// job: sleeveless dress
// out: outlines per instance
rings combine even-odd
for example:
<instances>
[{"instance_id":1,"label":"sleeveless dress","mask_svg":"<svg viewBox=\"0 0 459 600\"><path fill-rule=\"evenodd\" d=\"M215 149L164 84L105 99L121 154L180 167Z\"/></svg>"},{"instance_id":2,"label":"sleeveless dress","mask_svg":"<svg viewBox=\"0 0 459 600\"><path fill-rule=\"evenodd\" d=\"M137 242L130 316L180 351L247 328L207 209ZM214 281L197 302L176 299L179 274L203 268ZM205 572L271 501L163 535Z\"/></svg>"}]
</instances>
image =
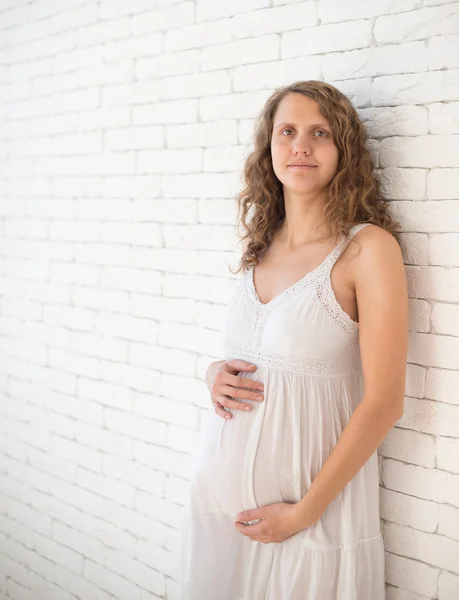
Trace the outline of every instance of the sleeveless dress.
<instances>
[{"instance_id":1,"label":"sleeveless dress","mask_svg":"<svg viewBox=\"0 0 459 600\"><path fill-rule=\"evenodd\" d=\"M376 451L325 510L317 522L280 543L265 543L252 540L235 529L236 515L241 511L279 502L297 502L303 497L335 445L364 392L357 323L344 312L335 297L330 280L331 269L353 236L369 223L361 223L353 227L321 264L268 303L261 303L254 286L252 269L245 271L226 308L220 333L226 359L240 358L255 364L255 372L239 372L241 376L264 383L264 398L262 402L240 399L253 407L249 412L228 409L233 418L225 419L216 414L212 405L194 454L181 534L182 540L179 569L178 600L384 600L385 590L383 540L380 527L379 502L379 471Z\"/></svg>"}]
</instances>

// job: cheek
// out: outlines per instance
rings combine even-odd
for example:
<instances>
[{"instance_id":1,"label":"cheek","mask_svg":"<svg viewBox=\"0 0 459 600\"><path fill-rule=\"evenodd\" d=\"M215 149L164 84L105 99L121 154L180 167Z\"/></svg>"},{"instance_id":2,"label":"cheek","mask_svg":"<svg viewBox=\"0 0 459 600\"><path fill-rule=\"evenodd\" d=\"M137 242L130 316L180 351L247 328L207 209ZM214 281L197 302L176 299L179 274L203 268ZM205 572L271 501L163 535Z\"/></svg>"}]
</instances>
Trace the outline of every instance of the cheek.
<instances>
[{"instance_id":1,"label":"cheek","mask_svg":"<svg viewBox=\"0 0 459 600\"><path fill-rule=\"evenodd\" d=\"M277 155L281 155L286 152L290 152L291 150L290 146L289 141L284 138L271 143L271 153L273 157Z\"/></svg>"},{"instance_id":2,"label":"cheek","mask_svg":"<svg viewBox=\"0 0 459 600\"><path fill-rule=\"evenodd\" d=\"M328 147L323 147L322 152L318 153L320 157L323 164L327 164L330 168L336 168L339 162L339 158L338 149L334 146L330 146Z\"/></svg>"},{"instance_id":3,"label":"cheek","mask_svg":"<svg viewBox=\"0 0 459 600\"><path fill-rule=\"evenodd\" d=\"M331 161L330 161L333 165L334 171L337 167L339 162L339 156L338 149L335 147L333 152L332 155Z\"/></svg>"}]
</instances>

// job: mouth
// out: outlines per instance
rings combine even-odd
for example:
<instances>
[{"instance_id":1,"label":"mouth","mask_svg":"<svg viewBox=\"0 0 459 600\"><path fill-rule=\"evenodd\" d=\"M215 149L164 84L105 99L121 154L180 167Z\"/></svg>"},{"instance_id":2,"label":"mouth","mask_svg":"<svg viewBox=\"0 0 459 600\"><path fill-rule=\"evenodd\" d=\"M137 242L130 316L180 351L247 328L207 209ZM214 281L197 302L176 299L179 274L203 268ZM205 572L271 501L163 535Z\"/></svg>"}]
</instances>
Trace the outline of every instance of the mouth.
<instances>
[{"instance_id":1,"label":"mouth","mask_svg":"<svg viewBox=\"0 0 459 600\"><path fill-rule=\"evenodd\" d=\"M287 166L290 168L295 169L304 169L304 170L316 168L316 166L315 165L297 164L292 164Z\"/></svg>"}]
</instances>

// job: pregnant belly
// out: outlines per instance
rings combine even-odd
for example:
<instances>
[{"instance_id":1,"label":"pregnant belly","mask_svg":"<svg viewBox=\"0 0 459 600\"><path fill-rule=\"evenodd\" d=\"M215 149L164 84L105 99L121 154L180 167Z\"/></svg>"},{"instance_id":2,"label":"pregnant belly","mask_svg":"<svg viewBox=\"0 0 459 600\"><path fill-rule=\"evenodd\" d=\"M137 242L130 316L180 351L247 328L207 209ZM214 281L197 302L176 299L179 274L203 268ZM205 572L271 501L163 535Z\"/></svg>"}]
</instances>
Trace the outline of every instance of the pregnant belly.
<instances>
[{"instance_id":1,"label":"pregnant belly","mask_svg":"<svg viewBox=\"0 0 459 600\"><path fill-rule=\"evenodd\" d=\"M201 438L199 451L194 461L191 476L190 499L192 512L224 511L233 517L240 511L258 507L277 502L295 502L301 498L298 472L299 468L294 466L294 450L293 437L289 439L278 430L283 424L270 422L273 412L268 409L272 400L265 387L265 400L261 402L243 400L252 406L252 411L231 410L232 419L223 419L212 410Z\"/></svg>"}]
</instances>

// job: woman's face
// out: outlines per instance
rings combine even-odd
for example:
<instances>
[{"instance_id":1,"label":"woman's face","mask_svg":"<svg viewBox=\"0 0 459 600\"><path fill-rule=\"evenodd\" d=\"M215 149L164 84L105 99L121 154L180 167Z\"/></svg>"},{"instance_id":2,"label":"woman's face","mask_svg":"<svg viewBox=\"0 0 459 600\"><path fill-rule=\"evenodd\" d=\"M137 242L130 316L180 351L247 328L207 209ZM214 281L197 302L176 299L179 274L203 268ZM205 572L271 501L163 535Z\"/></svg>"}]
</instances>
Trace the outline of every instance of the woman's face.
<instances>
[{"instance_id":1,"label":"woman's face","mask_svg":"<svg viewBox=\"0 0 459 600\"><path fill-rule=\"evenodd\" d=\"M275 114L271 142L271 153L274 172L283 185L285 194L286 189L298 193L319 193L331 182L336 173L339 160L338 149L334 142L330 125L320 112L318 103L310 98L298 93L290 93L282 99ZM298 161L314 165L312 168L296 168L290 165Z\"/></svg>"}]
</instances>

